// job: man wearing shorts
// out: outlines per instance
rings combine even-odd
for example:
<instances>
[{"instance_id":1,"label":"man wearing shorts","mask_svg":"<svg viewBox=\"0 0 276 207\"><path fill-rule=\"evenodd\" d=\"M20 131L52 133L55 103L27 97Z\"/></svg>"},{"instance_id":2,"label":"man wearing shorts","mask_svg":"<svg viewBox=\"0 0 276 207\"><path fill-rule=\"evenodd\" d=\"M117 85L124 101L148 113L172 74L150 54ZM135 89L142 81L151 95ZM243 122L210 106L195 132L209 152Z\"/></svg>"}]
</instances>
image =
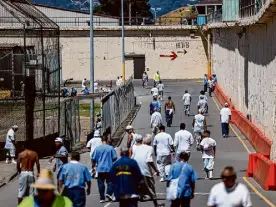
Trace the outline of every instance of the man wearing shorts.
<instances>
[{"instance_id":1,"label":"man wearing shorts","mask_svg":"<svg viewBox=\"0 0 276 207\"><path fill-rule=\"evenodd\" d=\"M30 141L26 141L25 146L25 150L18 155L17 169L19 174L19 180L18 199L18 203L19 205L22 201L24 196L34 195L34 189L30 186L35 182L34 169L34 165L36 164L38 176L40 172L40 168L39 159L37 153L31 150L31 146Z\"/></svg>"},{"instance_id":2,"label":"man wearing shorts","mask_svg":"<svg viewBox=\"0 0 276 207\"><path fill-rule=\"evenodd\" d=\"M6 164L8 164L12 162L14 164L16 164L15 158L16 152L15 142L16 132L18 130L18 126L17 125L13 125L9 130L6 136L5 149L7 150L6 159Z\"/></svg>"}]
</instances>

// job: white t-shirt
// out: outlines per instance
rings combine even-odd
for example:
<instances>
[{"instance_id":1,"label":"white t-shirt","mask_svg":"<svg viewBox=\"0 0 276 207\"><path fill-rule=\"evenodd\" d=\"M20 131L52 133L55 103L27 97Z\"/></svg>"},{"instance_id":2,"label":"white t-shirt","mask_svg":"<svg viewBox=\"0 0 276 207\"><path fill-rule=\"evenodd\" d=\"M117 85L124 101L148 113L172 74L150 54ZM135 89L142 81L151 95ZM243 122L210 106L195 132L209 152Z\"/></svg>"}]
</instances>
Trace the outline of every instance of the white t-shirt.
<instances>
[{"instance_id":1,"label":"white t-shirt","mask_svg":"<svg viewBox=\"0 0 276 207\"><path fill-rule=\"evenodd\" d=\"M226 207L241 207L239 206L246 207L252 207L252 205L249 191L245 185L241 183L238 183L235 189L231 192L227 192L225 186L223 182L222 182L213 186L210 192L208 200L207 206Z\"/></svg>"},{"instance_id":2,"label":"white t-shirt","mask_svg":"<svg viewBox=\"0 0 276 207\"><path fill-rule=\"evenodd\" d=\"M214 84L213 80L208 80L208 86L209 88L213 88Z\"/></svg>"},{"instance_id":3,"label":"white t-shirt","mask_svg":"<svg viewBox=\"0 0 276 207\"><path fill-rule=\"evenodd\" d=\"M170 146L173 145L173 140L170 134L163 132L159 132L155 137L153 143L153 145L157 146L157 155L161 156L166 155L170 155L171 151L171 150Z\"/></svg>"},{"instance_id":4,"label":"white t-shirt","mask_svg":"<svg viewBox=\"0 0 276 207\"><path fill-rule=\"evenodd\" d=\"M185 93L183 96L182 101L183 99L184 105L190 105L191 103L191 95L189 93Z\"/></svg>"},{"instance_id":5,"label":"white t-shirt","mask_svg":"<svg viewBox=\"0 0 276 207\"><path fill-rule=\"evenodd\" d=\"M158 91L163 91L164 89L164 84L160 84L160 82L157 86Z\"/></svg>"},{"instance_id":6,"label":"white t-shirt","mask_svg":"<svg viewBox=\"0 0 276 207\"><path fill-rule=\"evenodd\" d=\"M205 99L208 103L208 97L205 95L199 95L199 102L201 99L201 97L204 97L204 101Z\"/></svg>"},{"instance_id":7,"label":"white t-shirt","mask_svg":"<svg viewBox=\"0 0 276 207\"><path fill-rule=\"evenodd\" d=\"M221 123L229 123L229 117L231 114L231 109L230 109L227 107L223 108L222 108L220 112L221 118Z\"/></svg>"},{"instance_id":8,"label":"white t-shirt","mask_svg":"<svg viewBox=\"0 0 276 207\"><path fill-rule=\"evenodd\" d=\"M154 112L151 116L151 124L153 127L160 126L162 123L162 117L160 113L156 111L157 112Z\"/></svg>"},{"instance_id":9,"label":"white t-shirt","mask_svg":"<svg viewBox=\"0 0 276 207\"><path fill-rule=\"evenodd\" d=\"M207 138L207 137L203 139L200 144L203 148L202 158L214 158L215 154L214 153L214 148L216 145L216 141L214 139L210 138Z\"/></svg>"},{"instance_id":10,"label":"white t-shirt","mask_svg":"<svg viewBox=\"0 0 276 207\"><path fill-rule=\"evenodd\" d=\"M149 162L153 162L153 147L147 145L141 144L143 145L134 145L132 150L133 154L132 155L132 159L136 160L143 175L148 177L152 177L152 172L150 167L148 164Z\"/></svg>"},{"instance_id":11,"label":"white t-shirt","mask_svg":"<svg viewBox=\"0 0 276 207\"><path fill-rule=\"evenodd\" d=\"M155 87L151 89L152 95L154 96L158 96L158 89Z\"/></svg>"},{"instance_id":12,"label":"white t-shirt","mask_svg":"<svg viewBox=\"0 0 276 207\"><path fill-rule=\"evenodd\" d=\"M192 151L190 149L194 142L194 139L192 135L189 131L185 130L181 130L175 133L174 145L178 154L182 152L183 151L188 152Z\"/></svg>"},{"instance_id":13,"label":"white t-shirt","mask_svg":"<svg viewBox=\"0 0 276 207\"><path fill-rule=\"evenodd\" d=\"M194 128L194 132L203 132L204 130L204 122L205 118L202 114L199 114L195 115L195 121Z\"/></svg>"},{"instance_id":14,"label":"white t-shirt","mask_svg":"<svg viewBox=\"0 0 276 207\"><path fill-rule=\"evenodd\" d=\"M100 146L101 144L102 146L102 139L99 137L95 137L93 138L88 142L86 147L89 148L90 148L90 157L91 157L96 147Z\"/></svg>"},{"instance_id":15,"label":"white t-shirt","mask_svg":"<svg viewBox=\"0 0 276 207\"><path fill-rule=\"evenodd\" d=\"M10 129L9 130L6 136L6 140L5 147L3 148L7 149L11 149L15 148L15 147L12 141L16 140L15 139L15 133L13 129L12 128Z\"/></svg>"},{"instance_id":16,"label":"white t-shirt","mask_svg":"<svg viewBox=\"0 0 276 207\"><path fill-rule=\"evenodd\" d=\"M198 103L199 109L203 110L207 110L208 104L206 100L205 99L201 99Z\"/></svg>"}]
</instances>

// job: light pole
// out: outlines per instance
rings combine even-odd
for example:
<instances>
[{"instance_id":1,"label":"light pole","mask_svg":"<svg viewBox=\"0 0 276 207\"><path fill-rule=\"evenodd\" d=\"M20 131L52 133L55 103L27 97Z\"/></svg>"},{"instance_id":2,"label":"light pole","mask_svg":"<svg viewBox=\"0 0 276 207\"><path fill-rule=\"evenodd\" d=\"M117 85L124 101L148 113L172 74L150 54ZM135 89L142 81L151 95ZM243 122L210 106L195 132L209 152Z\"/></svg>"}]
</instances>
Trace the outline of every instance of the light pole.
<instances>
[{"instance_id":1,"label":"light pole","mask_svg":"<svg viewBox=\"0 0 276 207\"><path fill-rule=\"evenodd\" d=\"M122 70L123 82L125 85L125 48L124 33L124 0L121 0L121 10L122 26Z\"/></svg>"},{"instance_id":2,"label":"light pole","mask_svg":"<svg viewBox=\"0 0 276 207\"><path fill-rule=\"evenodd\" d=\"M151 8L151 9L154 13L154 18L156 23L156 17L157 19L156 15L157 17L157 12L161 11L161 8Z\"/></svg>"},{"instance_id":3,"label":"light pole","mask_svg":"<svg viewBox=\"0 0 276 207\"><path fill-rule=\"evenodd\" d=\"M93 32L94 28L93 13L94 0L90 0L90 89L91 93L94 93L94 36ZM90 104L90 125L91 133L94 128L94 100L92 97Z\"/></svg>"}]
</instances>

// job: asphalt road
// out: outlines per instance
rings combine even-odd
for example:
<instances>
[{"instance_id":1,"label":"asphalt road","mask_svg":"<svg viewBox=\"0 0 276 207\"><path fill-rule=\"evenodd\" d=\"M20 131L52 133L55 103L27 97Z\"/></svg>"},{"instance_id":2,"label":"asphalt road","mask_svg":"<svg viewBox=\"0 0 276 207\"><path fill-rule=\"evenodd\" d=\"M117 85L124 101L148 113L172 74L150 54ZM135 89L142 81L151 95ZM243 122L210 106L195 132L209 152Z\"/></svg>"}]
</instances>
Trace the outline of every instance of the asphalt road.
<instances>
[{"instance_id":1,"label":"asphalt road","mask_svg":"<svg viewBox=\"0 0 276 207\"><path fill-rule=\"evenodd\" d=\"M209 193L212 186L220 181L219 177L222 169L228 165L234 166L238 175L238 182L245 183L243 178L247 167L248 153L239 140L236 133L235 135L231 129L230 136L227 140L221 137L219 115L219 109L214 99L209 98L209 115L207 118L208 129L212 132L211 137L215 139L217 143L217 153L215 161L215 167L214 174L215 180L204 180L205 174L203 170L202 172L203 164L200 152L196 151L195 147L192 148L191 158L189 162L195 169L198 174L199 178L196 183L196 195L192 202L192 206L206 206ZM164 99L171 96L176 105L176 113L173 122L172 127L165 130L173 136L179 129L179 125L181 122L185 122L187 126L187 130L191 131L193 116L185 117L183 111L183 104L181 99L186 88L192 96L193 100L192 101L191 114L194 115L196 111L196 105L198 100L198 96L201 89L201 84L194 81L164 81L165 88ZM149 105L151 100L150 89L142 89L137 82L135 92L137 97L137 101L142 103L142 106L133 123L136 133L141 134L151 133L151 129L149 127L150 118L149 113ZM17 188L17 180L15 180L6 186L0 189L0 207L9 206L16 206ZM254 181L250 180L257 190L260 193L266 197L263 199L250 188L251 198L254 206L262 207L265 206L275 206L273 205L269 205L265 202L266 198L274 202L276 197L274 192L265 193ZM99 203L99 198L96 181L93 181L91 195L87 197L87 206L100 207L115 207L119 206L118 203L111 203L107 202L103 204ZM169 202L165 200L165 183L160 183L156 177L156 189L160 205L163 202L166 206L170 206ZM139 203L139 206L144 207L153 206L151 201ZM252 152L253 150L247 141L244 142ZM126 145L126 140L124 139L121 145ZM89 163L89 159L83 159L84 162ZM243 140L244 139L238 132L238 136ZM164 118L164 109L162 115ZM88 157L88 155L84 155L83 156Z\"/></svg>"}]
</instances>

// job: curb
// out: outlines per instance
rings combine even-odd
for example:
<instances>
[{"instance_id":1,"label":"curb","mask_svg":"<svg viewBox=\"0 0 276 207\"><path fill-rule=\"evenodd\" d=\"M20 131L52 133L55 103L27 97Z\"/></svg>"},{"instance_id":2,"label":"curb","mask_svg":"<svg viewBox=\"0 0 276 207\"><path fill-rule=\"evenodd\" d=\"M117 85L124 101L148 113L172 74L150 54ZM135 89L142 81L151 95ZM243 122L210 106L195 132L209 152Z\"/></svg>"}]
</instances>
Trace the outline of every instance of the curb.
<instances>
[{"instance_id":1,"label":"curb","mask_svg":"<svg viewBox=\"0 0 276 207\"><path fill-rule=\"evenodd\" d=\"M1 188L10 182L15 178L17 177L18 173L16 172L14 172L11 176L4 180L8 180L0 184L0 188Z\"/></svg>"},{"instance_id":2,"label":"curb","mask_svg":"<svg viewBox=\"0 0 276 207\"><path fill-rule=\"evenodd\" d=\"M142 105L141 104L139 104L135 106L138 106L135 112L135 113L132 118L128 124L128 125L132 124L132 123L136 117L138 113L141 108ZM124 132L120 139L120 140L117 145L116 148L120 146L122 141L123 141L124 135L125 137L126 132Z\"/></svg>"}]
</instances>

